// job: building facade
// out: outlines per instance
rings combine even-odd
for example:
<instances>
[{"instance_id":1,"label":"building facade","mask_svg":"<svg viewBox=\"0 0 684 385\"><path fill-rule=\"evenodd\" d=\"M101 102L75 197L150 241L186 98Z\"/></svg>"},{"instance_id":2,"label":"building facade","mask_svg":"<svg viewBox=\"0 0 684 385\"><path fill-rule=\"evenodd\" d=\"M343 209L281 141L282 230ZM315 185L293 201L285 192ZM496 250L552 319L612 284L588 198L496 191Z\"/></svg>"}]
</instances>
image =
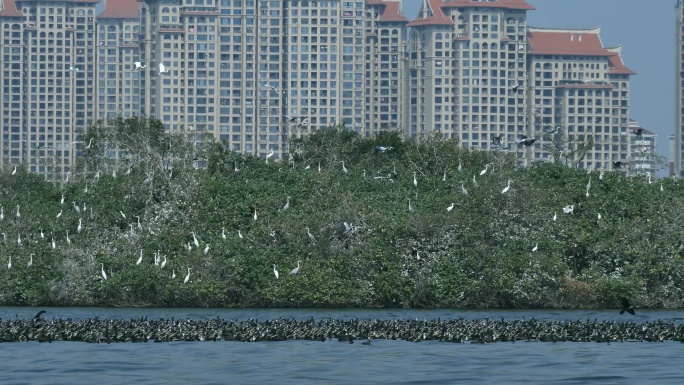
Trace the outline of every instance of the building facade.
<instances>
[{"instance_id":1,"label":"building facade","mask_svg":"<svg viewBox=\"0 0 684 385\"><path fill-rule=\"evenodd\" d=\"M424 0L415 21L402 16L402 0L106 0L101 13L96 13L97 0L0 0L0 34L2 38L2 107L0 111L2 156L0 160L3 169L19 165L54 178L65 176L82 146L80 134L96 120L124 116L146 116L160 119L169 132L182 133L198 143L206 134L226 143L232 150L264 157L273 150L277 159L292 151L291 140L329 126L341 124L366 136L397 129L413 139L436 133L450 139L458 139L464 148L512 152L531 162L553 160L573 166L608 169L630 163L629 104L629 77L635 73L622 64L619 47L602 47L598 28L579 30L531 28L527 24L527 12L535 9L523 0Z\"/></svg>"},{"instance_id":2,"label":"building facade","mask_svg":"<svg viewBox=\"0 0 684 385\"><path fill-rule=\"evenodd\" d=\"M674 166L674 174L680 178L684 177L684 1L678 0L675 6L675 78L675 107L674 120L675 124L674 131L674 150L672 154Z\"/></svg>"},{"instance_id":3,"label":"building facade","mask_svg":"<svg viewBox=\"0 0 684 385\"><path fill-rule=\"evenodd\" d=\"M641 127L637 121L630 119L630 134L631 138L630 145L630 164L632 175L642 175L649 176L652 180L656 179L658 162L656 150L657 135L645 128Z\"/></svg>"}]
</instances>

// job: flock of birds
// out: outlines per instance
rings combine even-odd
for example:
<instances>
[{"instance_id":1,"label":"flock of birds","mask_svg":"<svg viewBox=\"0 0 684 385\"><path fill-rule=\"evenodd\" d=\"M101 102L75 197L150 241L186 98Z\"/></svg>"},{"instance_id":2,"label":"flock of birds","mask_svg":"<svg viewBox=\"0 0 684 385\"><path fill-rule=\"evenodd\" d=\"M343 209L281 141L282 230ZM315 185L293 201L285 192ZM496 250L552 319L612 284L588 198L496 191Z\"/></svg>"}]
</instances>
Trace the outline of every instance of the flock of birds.
<instances>
[{"instance_id":1,"label":"flock of birds","mask_svg":"<svg viewBox=\"0 0 684 385\"><path fill-rule=\"evenodd\" d=\"M90 318L81 320L55 318L51 319L41 318L47 312L43 309L32 319L0 319L0 342L12 342L35 341L42 342L65 341L76 341L93 343L199 341L242 341L247 342L301 340L320 341L336 341L351 344L361 339L363 345L371 345L373 340L402 340L412 342L490 343L501 342L655 342L676 341L684 343L684 324L659 320L647 322L582 320L570 321L543 321L533 318L507 321L484 319L469 320L462 318L446 320L441 319L425 320L376 319L362 320L357 319L343 320L328 318L317 320L313 318L302 320L281 318L262 321L251 319L240 321L215 318L203 320L181 319L165 319L149 320L145 317L131 320Z\"/></svg>"}]
</instances>

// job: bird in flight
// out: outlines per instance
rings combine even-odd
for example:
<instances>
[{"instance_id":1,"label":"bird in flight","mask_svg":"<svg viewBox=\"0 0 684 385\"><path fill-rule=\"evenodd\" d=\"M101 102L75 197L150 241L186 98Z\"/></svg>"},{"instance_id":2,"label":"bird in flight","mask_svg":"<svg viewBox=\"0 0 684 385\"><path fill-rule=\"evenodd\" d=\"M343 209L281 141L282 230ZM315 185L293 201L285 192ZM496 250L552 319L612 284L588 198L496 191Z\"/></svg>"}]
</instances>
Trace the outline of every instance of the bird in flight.
<instances>
[{"instance_id":1,"label":"bird in flight","mask_svg":"<svg viewBox=\"0 0 684 385\"><path fill-rule=\"evenodd\" d=\"M142 69L146 68L146 65L145 65L140 62L134 62L135 68L135 70Z\"/></svg>"},{"instance_id":2,"label":"bird in flight","mask_svg":"<svg viewBox=\"0 0 684 385\"><path fill-rule=\"evenodd\" d=\"M500 134L500 135L492 137L492 144L496 146L501 146L501 141L504 135L505 134Z\"/></svg>"},{"instance_id":3,"label":"bird in flight","mask_svg":"<svg viewBox=\"0 0 684 385\"><path fill-rule=\"evenodd\" d=\"M161 75L169 72L169 71L162 62L161 64L160 62L159 67L159 73L160 77Z\"/></svg>"},{"instance_id":4,"label":"bird in flight","mask_svg":"<svg viewBox=\"0 0 684 385\"><path fill-rule=\"evenodd\" d=\"M528 147L532 145L536 142L536 139L534 138L531 139L524 135L522 135L520 140L517 141L517 145L522 145L521 144Z\"/></svg>"},{"instance_id":5,"label":"bird in flight","mask_svg":"<svg viewBox=\"0 0 684 385\"><path fill-rule=\"evenodd\" d=\"M635 315L635 311L633 307L629 302L629 300L628 299L623 297L622 300L622 309L619 314L624 314L622 313L627 312L630 314Z\"/></svg>"},{"instance_id":6,"label":"bird in flight","mask_svg":"<svg viewBox=\"0 0 684 385\"><path fill-rule=\"evenodd\" d=\"M69 69L69 71L74 72L80 71L79 70L79 68L78 67L70 66Z\"/></svg>"}]
</instances>

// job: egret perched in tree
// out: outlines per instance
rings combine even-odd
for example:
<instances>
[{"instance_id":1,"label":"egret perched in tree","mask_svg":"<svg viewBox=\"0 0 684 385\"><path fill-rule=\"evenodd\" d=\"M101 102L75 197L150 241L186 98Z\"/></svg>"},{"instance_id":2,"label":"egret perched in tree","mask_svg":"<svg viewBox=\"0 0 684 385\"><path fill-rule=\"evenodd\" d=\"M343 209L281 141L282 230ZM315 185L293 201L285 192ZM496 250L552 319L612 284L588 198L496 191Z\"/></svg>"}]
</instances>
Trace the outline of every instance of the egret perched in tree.
<instances>
[{"instance_id":1,"label":"egret perched in tree","mask_svg":"<svg viewBox=\"0 0 684 385\"><path fill-rule=\"evenodd\" d=\"M586 186L586 197L589 197L589 191L591 187L591 174L588 182Z\"/></svg>"},{"instance_id":2,"label":"egret perched in tree","mask_svg":"<svg viewBox=\"0 0 684 385\"><path fill-rule=\"evenodd\" d=\"M101 263L101 274L104 280L107 280L107 276L106 272L105 272L103 267L103 263Z\"/></svg>"},{"instance_id":3,"label":"egret perched in tree","mask_svg":"<svg viewBox=\"0 0 684 385\"><path fill-rule=\"evenodd\" d=\"M56 219L58 219L62 216L63 212L61 209L60 212L57 214Z\"/></svg>"},{"instance_id":4,"label":"egret perched in tree","mask_svg":"<svg viewBox=\"0 0 684 385\"><path fill-rule=\"evenodd\" d=\"M138 215L134 216L137 218L137 227L140 232L141 230L142 232L143 228L140 221L140 216L136 216Z\"/></svg>"},{"instance_id":5,"label":"egret perched in tree","mask_svg":"<svg viewBox=\"0 0 684 385\"><path fill-rule=\"evenodd\" d=\"M504 194L508 192L510 188L511 181L509 178L507 186L503 189L501 193Z\"/></svg>"},{"instance_id":6,"label":"egret perched in tree","mask_svg":"<svg viewBox=\"0 0 684 385\"><path fill-rule=\"evenodd\" d=\"M188 272L187 275L186 275L184 280L184 284L187 284L190 280L190 268L187 268Z\"/></svg>"},{"instance_id":7,"label":"egret perched in tree","mask_svg":"<svg viewBox=\"0 0 684 385\"><path fill-rule=\"evenodd\" d=\"M89 143L85 146L85 150L89 150L92 146L92 143L94 138L90 138ZM143 67L144 69L144 66Z\"/></svg>"},{"instance_id":8,"label":"egret perched in tree","mask_svg":"<svg viewBox=\"0 0 684 385\"><path fill-rule=\"evenodd\" d=\"M54 238L55 237L52 237L52 241L51 245L52 243L52 248L53 250L56 249L56 244Z\"/></svg>"},{"instance_id":9,"label":"egret perched in tree","mask_svg":"<svg viewBox=\"0 0 684 385\"><path fill-rule=\"evenodd\" d=\"M555 213L554 211L553 221L556 221L557 217L556 211Z\"/></svg>"},{"instance_id":10,"label":"egret perched in tree","mask_svg":"<svg viewBox=\"0 0 684 385\"><path fill-rule=\"evenodd\" d=\"M204 255L207 255L209 251L210 247L209 244L206 244L206 246L204 250Z\"/></svg>"},{"instance_id":11,"label":"egret perched in tree","mask_svg":"<svg viewBox=\"0 0 684 385\"><path fill-rule=\"evenodd\" d=\"M60 205L63 205L65 200L65 197L63 193L61 196Z\"/></svg>"},{"instance_id":12,"label":"egret perched in tree","mask_svg":"<svg viewBox=\"0 0 684 385\"><path fill-rule=\"evenodd\" d=\"M279 278L279 274L276 268L277 267L274 263L273 267L273 271L276 278L277 279Z\"/></svg>"},{"instance_id":13,"label":"egret perched in tree","mask_svg":"<svg viewBox=\"0 0 684 385\"><path fill-rule=\"evenodd\" d=\"M464 182L462 182L461 187L461 191L463 195L468 195L468 191L467 190L464 186Z\"/></svg>"},{"instance_id":14,"label":"egret perched in tree","mask_svg":"<svg viewBox=\"0 0 684 385\"><path fill-rule=\"evenodd\" d=\"M452 202L447 208L446 210L449 212L453 210L452 209L454 208L454 203Z\"/></svg>"},{"instance_id":15,"label":"egret perched in tree","mask_svg":"<svg viewBox=\"0 0 684 385\"><path fill-rule=\"evenodd\" d=\"M67 229L66 231L66 240L68 245L71 245L71 241L69 237L69 233Z\"/></svg>"},{"instance_id":16,"label":"egret perched in tree","mask_svg":"<svg viewBox=\"0 0 684 385\"><path fill-rule=\"evenodd\" d=\"M91 221L94 220L94 215L93 210L91 205L90 211L89 218Z\"/></svg>"},{"instance_id":17,"label":"egret perched in tree","mask_svg":"<svg viewBox=\"0 0 684 385\"><path fill-rule=\"evenodd\" d=\"M175 270L172 270L172 274L171 278L173 281L176 277Z\"/></svg>"},{"instance_id":18,"label":"egret perched in tree","mask_svg":"<svg viewBox=\"0 0 684 385\"><path fill-rule=\"evenodd\" d=\"M267 155L265 159L265 162L268 164L269 159L274 155L274 151L272 147L270 151Z\"/></svg>"},{"instance_id":19,"label":"egret perched in tree","mask_svg":"<svg viewBox=\"0 0 684 385\"><path fill-rule=\"evenodd\" d=\"M257 211L255 207L254 211L253 218L256 222L258 216L257 215Z\"/></svg>"},{"instance_id":20,"label":"egret perched in tree","mask_svg":"<svg viewBox=\"0 0 684 385\"><path fill-rule=\"evenodd\" d=\"M460 159L459 158L459 162L458 169L457 167L458 172L461 172L462 170L462 164Z\"/></svg>"},{"instance_id":21,"label":"egret perched in tree","mask_svg":"<svg viewBox=\"0 0 684 385\"><path fill-rule=\"evenodd\" d=\"M193 242L197 248L199 247L199 243L198 239L197 239L195 234L193 230L191 233L193 237Z\"/></svg>"},{"instance_id":22,"label":"egret perched in tree","mask_svg":"<svg viewBox=\"0 0 684 385\"><path fill-rule=\"evenodd\" d=\"M285 211L289 209L290 200L290 196L288 196L287 199L287 201L285 205L283 206L282 211Z\"/></svg>"},{"instance_id":23,"label":"egret perched in tree","mask_svg":"<svg viewBox=\"0 0 684 385\"><path fill-rule=\"evenodd\" d=\"M413 172L413 181L414 187L418 188L417 187L417 183L418 185L416 174L416 172Z\"/></svg>"},{"instance_id":24,"label":"egret perched in tree","mask_svg":"<svg viewBox=\"0 0 684 385\"><path fill-rule=\"evenodd\" d=\"M474 186L478 186L477 179L476 181L476 177L474 174L472 180Z\"/></svg>"},{"instance_id":25,"label":"egret perched in tree","mask_svg":"<svg viewBox=\"0 0 684 385\"><path fill-rule=\"evenodd\" d=\"M663 192L664 190L662 183L661 181L660 187L660 191Z\"/></svg>"},{"instance_id":26,"label":"egret perched in tree","mask_svg":"<svg viewBox=\"0 0 684 385\"><path fill-rule=\"evenodd\" d=\"M44 239L44 234L42 229L40 229L40 233L41 239Z\"/></svg>"},{"instance_id":27,"label":"egret perched in tree","mask_svg":"<svg viewBox=\"0 0 684 385\"><path fill-rule=\"evenodd\" d=\"M11 269L12 265L12 260L10 255L9 257L9 261L7 267L9 269Z\"/></svg>"},{"instance_id":28,"label":"egret perched in tree","mask_svg":"<svg viewBox=\"0 0 684 385\"><path fill-rule=\"evenodd\" d=\"M292 275L299 273L298 272L300 268L300 262L302 261L298 261L298 263L297 267L290 271L292 272L288 273Z\"/></svg>"},{"instance_id":29,"label":"egret perched in tree","mask_svg":"<svg viewBox=\"0 0 684 385\"><path fill-rule=\"evenodd\" d=\"M17 205L16 216L16 218L20 218L21 217L20 210L19 211L20 207L21 206Z\"/></svg>"},{"instance_id":30,"label":"egret perched in tree","mask_svg":"<svg viewBox=\"0 0 684 385\"><path fill-rule=\"evenodd\" d=\"M33 258L34 254L33 253L30 255L30 259L27 265L27 268L31 268L33 264Z\"/></svg>"},{"instance_id":31,"label":"egret perched in tree","mask_svg":"<svg viewBox=\"0 0 684 385\"><path fill-rule=\"evenodd\" d=\"M76 204L76 203L72 201L73 206L74 210L78 213L80 213L81 210L79 206L77 205Z\"/></svg>"},{"instance_id":32,"label":"egret perched in tree","mask_svg":"<svg viewBox=\"0 0 684 385\"><path fill-rule=\"evenodd\" d=\"M77 233L81 234L80 233L82 229L82 220L83 219L79 218L79 223L77 229Z\"/></svg>"},{"instance_id":33,"label":"egret perched in tree","mask_svg":"<svg viewBox=\"0 0 684 385\"><path fill-rule=\"evenodd\" d=\"M225 227L222 227L222 231L221 236L223 240L226 240Z\"/></svg>"},{"instance_id":34,"label":"egret perched in tree","mask_svg":"<svg viewBox=\"0 0 684 385\"><path fill-rule=\"evenodd\" d=\"M599 221L600 220L602 219L601 213L598 213L598 217L597 215Z\"/></svg>"},{"instance_id":35,"label":"egret perched in tree","mask_svg":"<svg viewBox=\"0 0 684 385\"><path fill-rule=\"evenodd\" d=\"M536 243L532 250L532 252L536 252L538 249L538 243Z\"/></svg>"},{"instance_id":36,"label":"egret perched in tree","mask_svg":"<svg viewBox=\"0 0 684 385\"><path fill-rule=\"evenodd\" d=\"M164 259L160 265L160 268L163 269L167 264L167 259L165 255L164 254Z\"/></svg>"},{"instance_id":37,"label":"egret perched in tree","mask_svg":"<svg viewBox=\"0 0 684 385\"><path fill-rule=\"evenodd\" d=\"M123 213L124 212L120 210L120 215L124 218L122 219L126 219L126 215Z\"/></svg>"},{"instance_id":38,"label":"egret perched in tree","mask_svg":"<svg viewBox=\"0 0 684 385\"><path fill-rule=\"evenodd\" d=\"M243 235L242 235L240 230L238 228L237 233L238 231L238 237L241 239L243 239Z\"/></svg>"},{"instance_id":39,"label":"egret perched in tree","mask_svg":"<svg viewBox=\"0 0 684 385\"><path fill-rule=\"evenodd\" d=\"M322 172L321 171L321 165L319 161L318 163L318 173Z\"/></svg>"},{"instance_id":40,"label":"egret perched in tree","mask_svg":"<svg viewBox=\"0 0 684 385\"><path fill-rule=\"evenodd\" d=\"M309 227L306 227L307 232L308 236L309 237L311 241L316 242L316 240L314 236L310 231Z\"/></svg>"},{"instance_id":41,"label":"egret perched in tree","mask_svg":"<svg viewBox=\"0 0 684 385\"><path fill-rule=\"evenodd\" d=\"M140 255L136 262L136 265L140 265L143 259L143 251L141 248L140 253Z\"/></svg>"},{"instance_id":42,"label":"egret perched in tree","mask_svg":"<svg viewBox=\"0 0 684 385\"><path fill-rule=\"evenodd\" d=\"M604 171L602 168L599 173L599 179L602 180L603 180L604 172Z\"/></svg>"},{"instance_id":43,"label":"egret perched in tree","mask_svg":"<svg viewBox=\"0 0 684 385\"><path fill-rule=\"evenodd\" d=\"M18 236L17 242L18 246L21 246L22 244L22 242L20 234Z\"/></svg>"},{"instance_id":44,"label":"egret perched in tree","mask_svg":"<svg viewBox=\"0 0 684 385\"><path fill-rule=\"evenodd\" d=\"M4 220L4 207L1 207L0 205L0 220Z\"/></svg>"},{"instance_id":45,"label":"egret perched in tree","mask_svg":"<svg viewBox=\"0 0 684 385\"><path fill-rule=\"evenodd\" d=\"M88 186L87 181L85 182L84 193L87 194L88 192Z\"/></svg>"},{"instance_id":46,"label":"egret perched in tree","mask_svg":"<svg viewBox=\"0 0 684 385\"><path fill-rule=\"evenodd\" d=\"M485 174L488 170L489 164L486 164L485 169L484 169L480 172L480 176L486 175Z\"/></svg>"},{"instance_id":47,"label":"egret perched in tree","mask_svg":"<svg viewBox=\"0 0 684 385\"><path fill-rule=\"evenodd\" d=\"M447 171L445 170L443 174L443 178L442 181L445 182L446 182Z\"/></svg>"},{"instance_id":48,"label":"egret perched in tree","mask_svg":"<svg viewBox=\"0 0 684 385\"><path fill-rule=\"evenodd\" d=\"M342 170L344 173L348 173L348 169L345 167L344 162L345 161L341 161L342 165Z\"/></svg>"},{"instance_id":49,"label":"egret perched in tree","mask_svg":"<svg viewBox=\"0 0 684 385\"><path fill-rule=\"evenodd\" d=\"M564 213L568 214L569 213L573 213L574 209L574 205L569 205L563 208Z\"/></svg>"}]
</instances>

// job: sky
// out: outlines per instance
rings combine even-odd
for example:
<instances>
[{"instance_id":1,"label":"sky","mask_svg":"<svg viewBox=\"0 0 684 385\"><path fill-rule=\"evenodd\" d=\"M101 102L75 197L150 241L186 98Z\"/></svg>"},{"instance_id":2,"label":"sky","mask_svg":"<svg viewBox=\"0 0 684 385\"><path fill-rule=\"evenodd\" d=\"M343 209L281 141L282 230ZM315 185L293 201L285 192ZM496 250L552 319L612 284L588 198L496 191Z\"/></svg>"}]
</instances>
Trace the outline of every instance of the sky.
<instances>
[{"instance_id":1,"label":"sky","mask_svg":"<svg viewBox=\"0 0 684 385\"><path fill-rule=\"evenodd\" d=\"M674 132L674 110L675 80L674 66L675 0L525 0L536 9L527 13L528 25L532 27L575 28L586 28L601 27L600 36L604 47L622 45L622 59L627 67L638 73L630 78L631 99L630 104L630 118L636 120L643 127L657 134L657 151L659 155L669 158L669 136ZM411 20L417 17L422 0L403 0L403 14Z\"/></svg>"}]
</instances>

